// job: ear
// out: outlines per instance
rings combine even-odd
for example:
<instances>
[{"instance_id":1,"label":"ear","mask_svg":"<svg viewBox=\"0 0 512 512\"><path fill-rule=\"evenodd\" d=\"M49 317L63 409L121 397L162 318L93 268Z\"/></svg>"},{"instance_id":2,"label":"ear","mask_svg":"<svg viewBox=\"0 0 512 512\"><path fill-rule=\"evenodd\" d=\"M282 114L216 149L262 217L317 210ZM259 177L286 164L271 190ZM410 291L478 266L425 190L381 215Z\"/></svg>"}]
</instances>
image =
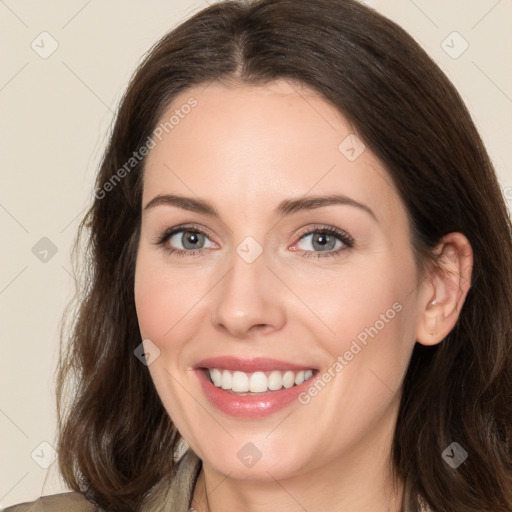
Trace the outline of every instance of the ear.
<instances>
[{"instance_id":1,"label":"ear","mask_svg":"<svg viewBox=\"0 0 512 512\"><path fill-rule=\"evenodd\" d=\"M471 285L471 276L473 265L473 253L470 243L463 234L455 232L444 236L434 250L437 257L437 263L431 271L428 278L424 280L419 298L419 315L416 334L416 339L418 343L429 346L440 343L454 327L457 321L465 299Z\"/></svg>"}]
</instances>

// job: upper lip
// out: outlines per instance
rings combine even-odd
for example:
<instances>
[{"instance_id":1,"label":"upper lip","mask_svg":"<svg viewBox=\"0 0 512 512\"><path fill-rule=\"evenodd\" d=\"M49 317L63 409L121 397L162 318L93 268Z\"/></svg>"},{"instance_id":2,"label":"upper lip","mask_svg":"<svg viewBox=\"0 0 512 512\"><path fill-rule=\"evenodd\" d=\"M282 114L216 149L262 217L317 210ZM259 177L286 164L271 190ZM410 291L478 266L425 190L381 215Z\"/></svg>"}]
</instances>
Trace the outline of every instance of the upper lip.
<instances>
[{"instance_id":1,"label":"upper lip","mask_svg":"<svg viewBox=\"0 0 512 512\"><path fill-rule=\"evenodd\" d=\"M289 370L297 372L303 370L316 369L310 365L300 365L280 360L263 357L256 357L248 359L240 358L232 356L220 356L204 359L195 365L195 368L222 369L226 370L239 371L250 373L258 371L284 371Z\"/></svg>"}]
</instances>

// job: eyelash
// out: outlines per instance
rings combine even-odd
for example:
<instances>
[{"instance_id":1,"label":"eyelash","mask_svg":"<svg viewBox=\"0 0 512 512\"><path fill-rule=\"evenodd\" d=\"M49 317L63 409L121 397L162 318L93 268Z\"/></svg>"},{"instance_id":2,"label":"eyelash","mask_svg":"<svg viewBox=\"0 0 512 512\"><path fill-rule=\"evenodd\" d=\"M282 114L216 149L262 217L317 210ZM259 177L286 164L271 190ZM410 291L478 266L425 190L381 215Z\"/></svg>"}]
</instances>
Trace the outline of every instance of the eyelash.
<instances>
[{"instance_id":1,"label":"eyelash","mask_svg":"<svg viewBox=\"0 0 512 512\"><path fill-rule=\"evenodd\" d=\"M321 258L335 256L339 256L345 250L354 246L354 239L346 232L335 227L319 225L312 228L300 234L298 240L299 241L305 237L314 233L335 235L344 245L336 250L327 252L309 251L302 250L303 256L307 258ZM199 226L193 225L181 225L164 231L157 239L154 244L163 248L169 254L181 257L190 256L203 255L203 249L184 250L166 247L164 244L174 235L178 233L187 231L189 232L203 234L208 237L208 236Z\"/></svg>"}]
</instances>

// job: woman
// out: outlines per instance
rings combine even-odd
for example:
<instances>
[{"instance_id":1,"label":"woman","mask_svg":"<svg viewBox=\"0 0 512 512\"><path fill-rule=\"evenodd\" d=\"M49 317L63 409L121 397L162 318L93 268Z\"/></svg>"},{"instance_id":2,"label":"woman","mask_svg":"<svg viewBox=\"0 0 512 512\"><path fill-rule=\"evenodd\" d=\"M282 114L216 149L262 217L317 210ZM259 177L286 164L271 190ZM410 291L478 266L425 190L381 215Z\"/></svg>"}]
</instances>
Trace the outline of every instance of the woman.
<instances>
[{"instance_id":1,"label":"woman","mask_svg":"<svg viewBox=\"0 0 512 512\"><path fill-rule=\"evenodd\" d=\"M457 91L424 51L398 26L354 0L257 0L218 3L202 10L163 38L140 66L123 99L98 177L94 202L80 228L88 230L91 267L59 371L59 468L73 491L7 510L45 510L174 511L266 510L512 511L511 404L512 227L490 159Z\"/></svg>"}]
</instances>

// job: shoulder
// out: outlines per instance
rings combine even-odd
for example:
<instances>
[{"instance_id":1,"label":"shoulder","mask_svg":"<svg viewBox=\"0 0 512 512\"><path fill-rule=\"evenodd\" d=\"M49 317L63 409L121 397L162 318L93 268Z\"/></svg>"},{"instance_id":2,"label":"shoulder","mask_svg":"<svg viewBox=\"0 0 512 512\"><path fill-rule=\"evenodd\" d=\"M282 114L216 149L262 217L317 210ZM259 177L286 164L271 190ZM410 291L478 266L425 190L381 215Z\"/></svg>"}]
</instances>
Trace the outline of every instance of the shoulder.
<instances>
[{"instance_id":1,"label":"shoulder","mask_svg":"<svg viewBox=\"0 0 512 512\"><path fill-rule=\"evenodd\" d=\"M100 508L87 500L83 494L76 492L66 492L52 495L43 496L34 501L22 503L3 509L2 512L101 512Z\"/></svg>"}]
</instances>

